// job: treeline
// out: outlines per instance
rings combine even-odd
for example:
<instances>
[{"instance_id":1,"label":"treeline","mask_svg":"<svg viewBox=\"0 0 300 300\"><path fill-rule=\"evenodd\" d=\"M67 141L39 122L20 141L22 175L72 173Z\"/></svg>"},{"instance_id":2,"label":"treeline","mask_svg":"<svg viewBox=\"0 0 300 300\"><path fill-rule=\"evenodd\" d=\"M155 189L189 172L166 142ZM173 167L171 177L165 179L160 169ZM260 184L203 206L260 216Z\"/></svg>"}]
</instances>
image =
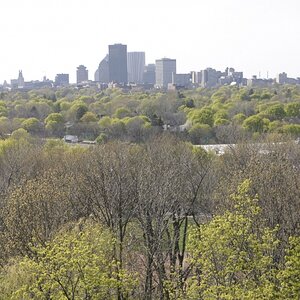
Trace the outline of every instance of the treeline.
<instances>
[{"instance_id":1,"label":"treeline","mask_svg":"<svg viewBox=\"0 0 300 300\"><path fill-rule=\"evenodd\" d=\"M15 91L0 93L0 135L5 136L20 128L25 129L34 136L62 138L66 134L78 135L80 139L89 140L95 140L99 143L115 140L120 140L132 142L142 142L150 139L159 132L166 130L176 132L179 137L194 144L233 143L249 139L255 139L270 133L289 135L294 139L300 137L300 86L278 86L268 88L243 88L228 86L212 89L199 89L176 92L161 93L157 91L145 92L134 91L130 92L119 89L109 89L102 91L93 88L85 89L67 88L57 89L42 89L25 92Z\"/></svg>"},{"instance_id":2,"label":"treeline","mask_svg":"<svg viewBox=\"0 0 300 300\"><path fill-rule=\"evenodd\" d=\"M300 254L299 230L300 212L300 155L299 146L292 142L278 143L273 140L265 140L263 151L258 151L262 144L241 144L221 156L216 156L171 136L162 135L142 144L111 142L87 148L76 147L53 141L42 143L20 128L9 138L0 142L0 263L0 299L299 299Z\"/></svg>"}]
</instances>

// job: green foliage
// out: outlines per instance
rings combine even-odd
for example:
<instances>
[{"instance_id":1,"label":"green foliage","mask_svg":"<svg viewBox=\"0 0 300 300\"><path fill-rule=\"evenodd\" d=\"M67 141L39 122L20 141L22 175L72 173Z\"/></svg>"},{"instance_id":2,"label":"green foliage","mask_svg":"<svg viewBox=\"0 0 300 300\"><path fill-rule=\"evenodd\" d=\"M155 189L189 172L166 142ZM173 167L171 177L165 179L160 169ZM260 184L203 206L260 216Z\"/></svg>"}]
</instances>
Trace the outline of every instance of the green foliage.
<instances>
[{"instance_id":1,"label":"green foliage","mask_svg":"<svg viewBox=\"0 0 300 300\"><path fill-rule=\"evenodd\" d=\"M0 134L7 134L18 128L23 127L21 123L28 118L34 118L40 121L41 128L37 131L25 128L32 133L42 132L44 123L47 134L58 138L65 134L65 129L61 117L71 125L67 127L68 133L76 134L82 138L94 138L99 135L100 130L97 124L90 124L106 116L110 117L114 124L105 127L107 131L112 131L108 135L114 139L121 137L126 131L125 125L119 122L133 117L146 116L151 119L151 126L160 126L164 124L178 126L188 122L193 125L197 123L210 125L215 134L210 139L212 143L219 142L230 142L230 138L225 135L220 139L220 127L227 125L241 126L253 133L251 137L258 136L267 131L286 133L282 128L276 128L275 123L269 125L269 121L281 121L288 126L298 124L300 106L299 101L300 89L296 86L277 86L274 93L274 87L268 88L239 88L235 86L224 86L216 88L201 88L183 91L179 93L146 92L132 91L128 93L116 88L103 90L100 94L95 88L76 89L71 87L57 90L47 89L35 90L27 92L10 92L2 93L0 105L0 116L9 118L0 124ZM58 120L51 113L62 113ZM254 117L246 121L246 117Z\"/></svg>"},{"instance_id":2,"label":"green foliage","mask_svg":"<svg viewBox=\"0 0 300 300\"><path fill-rule=\"evenodd\" d=\"M263 132L264 128L264 122L262 117L258 115L254 115L245 119L243 123L243 127L247 130L253 132L259 132L259 133Z\"/></svg>"},{"instance_id":3,"label":"green foliage","mask_svg":"<svg viewBox=\"0 0 300 300\"><path fill-rule=\"evenodd\" d=\"M230 123L229 120L221 118L217 118L216 120L215 118L214 125L215 126L228 125Z\"/></svg>"},{"instance_id":4,"label":"green foliage","mask_svg":"<svg viewBox=\"0 0 300 300\"><path fill-rule=\"evenodd\" d=\"M283 268L278 275L278 278L281 284L280 289L280 299L299 299L300 291L300 236L296 237L290 237L289 242L289 248L287 251L285 258L285 263Z\"/></svg>"},{"instance_id":5,"label":"green foliage","mask_svg":"<svg viewBox=\"0 0 300 300\"><path fill-rule=\"evenodd\" d=\"M25 120L24 120L21 125L24 129L31 133L37 133L41 132L42 128L42 125L38 119L34 118L29 118Z\"/></svg>"},{"instance_id":6,"label":"green foliage","mask_svg":"<svg viewBox=\"0 0 300 300\"><path fill-rule=\"evenodd\" d=\"M218 110L214 115L214 117L215 121L217 119L228 119L228 114L226 110L222 109Z\"/></svg>"},{"instance_id":7,"label":"green foliage","mask_svg":"<svg viewBox=\"0 0 300 300\"><path fill-rule=\"evenodd\" d=\"M199 124L197 123L191 127L188 132L190 137L193 144L207 144L212 137L213 134L212 129L209 125L205 124Z\"/></svg>"},{"instance_id":8,"label":"green foliage","mask_svg":"<svg viewBox=\"0 0 300 300\"><path fill-rule=\"evenodd\" d=\"M97 115L96 117L95 113L91 112L87 112L81 117L80 121L86 123L93 122L97 122L98 120Z\"/></svg>"},{"instance_id":9,"label":"green foliage","mask_svg":"<svg viewBox=\"0 0 300 300\"><path fill-rule=\"evenodd\" d=\"M131 115L131 114L130 110L123 107L119 108L118 108L115 113L114 116L115 117L121 119L126 117L130 117Z\"/></svg>"},{"instance_id":10,"label":"green foliage","mask_svg":"<svg viewBox=\"0 0 300 300\"><path fill-rule=\"evenodd\" d=\"M233 117L233 121L238 124L242 124L245 119L247 118L245 114L243 113L239 113L237 114Z\"/></svg>"},{"instance_id":11,"label":"green foliage","mask_svg":"<svg viewBox=\"0 0 300 300\"><path fill-rule=\"evenodd\" d=\"M300 125L298 124L287 124L282 126L282 132L286 134L289 134L295 137L300 136Z\"/></svg>"},{"instance_id":12,"label":"green foliage","mask_svg":"<svg viewBox=\"0 0 300 300\"><path fill-rule=\"evenodd\" d=\"M4 105L3 101L1 101L0 106L0 117L6 117L8 114L8 108L7 110L5 103Z\"/></svg>"},{"instance_id":13,"label":"green foliage","mask_svg":"<svg viewBox=\"0 0 300 300\"><path fill-rule=\"evenodd\" d=\"M86 104L82 102L75 102L70 109L70 111L71 115L74 120L79 121L88 110L88 108Z\"/></svg>"},{"instance_id":14,"label":"green foliage","mask_svg":"<svg viewBox=\"0 0 300 300\"><path fill-rule=\"evenodd\" d=\"M233 211L227 211L222 215L216 216L209 222L191 231L189 237L189 249L191 256L191 261L194 265L195 269L195 276L191 278L188 284L188 299L247 299L251 300L256 299L274 299L274 277L275 269L273 263L273 252L277 246L277 241L275 237L275 231L261 225L257 228L256 223L259 217L260 209L257 205L257 200L248 195L250 183L247 179L238 189L238 193L232 196L232 200L234 208Z\"/></svg>"},{"instance_id":15,"label":"green foliage","mask_svg":"<svg viewBox=\"0 0 300 300\"><path fill-rule=\"evenodd\" d=\"M46 124L51 121L53 122L53 121L55 122L62 123L64 122L64 118L62 114L60 113L52 113L50 114L49 114L47 118L46 117L45 122Z\"/></svg>"},{"instance_id":16,"label":"green foliage","mask_svg":"<svg viewBox=\"0 0 300 300\"><path fill-rule=\"evenodd\" d=\"M274 121L269 123L268 126L268 131L271 132L280 132L281 126L282 128L282 123L280 121L276 120Z\"/></svg>"},{"instance_id":17,"label":"green foliage","mask_svg":"<svg viewBox=\"0 0 300 300\"><path fill-rule=\"evenodd\" d=\"M285 112L283 104L275 104L267 108L267 110L265 112L271 121L272 120L282 120L285 116L286 113Z\"/></svg>"},{"instance_id":18,"label":"green foliage","mask_svg":"<svg viewBox=\"0 0 300 300\"><path fill-rule=\"evenodd\" d=\"M13 140L28 140L30 138L30 134L24 129L22 128L20 128L12 132L10 139Z\"/></svg>"},{"instance_id":19,"label":"green foliage","mask_svg":"<svg viewBox=\"0 0 300 300\"><path fill-rule=\"evenodd\" d=\"M289 117L300 117L300 101L298 102L292 102L287 104L285 108L286 114Z\"/></svg>"},{"instance_id":20,"label":"green foliage","mask_svg":"<svg viewBox=\"0 0 300 300\"><path fill-rule=\"evenodd\" d=\"M97 144L105 143L108 139L108 137L105 133L101 133L96 139Z\"/></svg>"},{"instance_id":21,"label":"green foliage","mask_svg":"<svg viewBox=\"0 0 300 300\"><path fill-rule=\"evenodd\" d=\"M65 128L64 123L64 118L62 114L60 113L51 113L45 120L45 129L52 135L61 137L64 133Z\"/></svg>"},{"instance_id":22,"label":"green foliage","mask_svg":"<svg viewBox=\"0 0 300 300\"><path fill-rule=\"evenodd\" d=\"M195 109L191 111L188 115L188 119L192 121L193 124L199 123L200 124L206 124L210 126L214 125L213 124L213 113L211 109L207 108L204 108L200 109Z\"/></svg>"},{"instance_id":23,"label":"green foliage","mask_svg":"<svg viewBox=\"0 0 300 300\"><path fill-rule=\"evenodd\" d=\"M50 242L44 247L40 246L35 248L36 254L36 259L31 259L27 257L16 263L13 268L6 268L0 282L0 290L4 291L9 297L9 299L48 299L49 295L53 299L115 299L118 289L123 291L125 294L134 288L136 282L133 276L120 269L118 262L113 259L113 252L115 241L109 231L104 229L98 225L90 223L79 223L72 229L60 233ZM13 273L22 275L18 278L14 278Z\"/></svg>"}]
</instances>

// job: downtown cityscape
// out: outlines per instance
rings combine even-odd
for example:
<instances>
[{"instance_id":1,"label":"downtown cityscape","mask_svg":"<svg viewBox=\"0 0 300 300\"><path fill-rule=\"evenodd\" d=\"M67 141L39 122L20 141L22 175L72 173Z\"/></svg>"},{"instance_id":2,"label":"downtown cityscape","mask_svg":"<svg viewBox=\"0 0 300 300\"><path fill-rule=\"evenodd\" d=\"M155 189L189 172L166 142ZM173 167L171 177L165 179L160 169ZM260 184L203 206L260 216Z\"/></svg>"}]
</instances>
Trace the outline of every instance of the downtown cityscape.
<instances>
[{"instance_id":1,"label":"downtown cityscape","mask_svg":"<svg viewBox=\"0 0 300 300\"><path fill-rule=\"evenodd\" d=\"M0 97L0 300L300 300L300 32L300 0L208 0L150 0L118 0L110 1L88 0L1 0Z\"/></svg>"},{"instance_id":2,"label":"downtown cityscape","mask_svg":"<svg viewBox=\"0 0 300 300\"><path fill-rule=\"evenodd\" d=\"M188 89L200 87L210 88L225 85L232 85L254 87L267 87L276 84L285 84L296 85L300 84L300 77L294 78L289 78L286 72L278 73L276 78L269 78L268 74L262 78L260 74L253 75L251 78L245 78L242 71L237 71L232 67L228 67L224 70L220 71L210 67L203 70L193 71L183 74L177 72L176 63L176 59L166 58L157 59L154 63L145 65L145 52L127 52L127 45L119 44L108 45L108 53L100 62L96 70L92 75L84 65L78 65L76 72L76 86L96 86L101 89L109 87L125 87L129 88L136 87L147 90L152 89L174 90L179 89ZM25 81L23 73L24 70L20 70L17 78L6 81L0 86L1 90L11 90L20 89L27 90L45 87L58 87L71 85L70 74L64 73L57 74L54 80L48 79L45 75L42 81L36 80Z\"/></svg>"}]
</instances>

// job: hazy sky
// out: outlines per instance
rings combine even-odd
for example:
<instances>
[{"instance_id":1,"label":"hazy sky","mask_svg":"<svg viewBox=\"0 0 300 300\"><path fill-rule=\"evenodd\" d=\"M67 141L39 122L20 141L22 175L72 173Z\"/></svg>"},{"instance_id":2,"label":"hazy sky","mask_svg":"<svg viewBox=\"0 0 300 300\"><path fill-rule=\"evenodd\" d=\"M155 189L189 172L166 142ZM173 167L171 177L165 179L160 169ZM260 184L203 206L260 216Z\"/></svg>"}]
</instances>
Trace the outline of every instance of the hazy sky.
<instances>
[{"instance_id":1,"label":"hazy sky","mask_svg":"<svg viewBox=\"0 0 300 300\"><path fill-rule=\"evenodd\" d=\"M177 72L181 73L193 70L198 71L207 67L212 67L222 70L229 66L235 67L249 77L260 72L265 78L268 70L270 77L275 77L278 72L286 71L290 77L300 77L300 0L150 0L17 0L0 0L0 16L1 35L0 56L0 83L17 77L19 69L22 69L25 80L40 79L45 75L50 79L54 79L56 73L69 73L71 82L75 81L76 68L80 63L88 67L90 79L94 79L94 73L100 61L108 53L108 44L119 43L127 44L129 51L146 51L146 63L154 63L155 59L166 57L177 58Z\"/></svg>"}]
</instances>

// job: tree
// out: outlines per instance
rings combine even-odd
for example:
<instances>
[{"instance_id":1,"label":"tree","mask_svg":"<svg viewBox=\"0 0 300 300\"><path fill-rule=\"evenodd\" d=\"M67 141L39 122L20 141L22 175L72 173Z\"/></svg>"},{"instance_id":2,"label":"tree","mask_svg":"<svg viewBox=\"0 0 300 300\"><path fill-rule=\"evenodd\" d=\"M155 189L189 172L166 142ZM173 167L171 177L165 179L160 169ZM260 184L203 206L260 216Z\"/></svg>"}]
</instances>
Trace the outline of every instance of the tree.
<instances>
[{"instance_id":1,"label":"tree","mask_svg":"<svg viewBox=\"0 0 300 300\"><path fill-rule=\"evenodd\" d=\"M141 250L142 256L141 258L145 265L144 276L144 299L170 299L171 295L167 283L181 291L189 274L190 268L185 264L187 235L189 223L193 221L200 209L209 209L203 192L210 163L206 156L183 143L169 137L161 137L146 144L144 149L135 155L135 159L139 162L136 175L137 195L137 217L142 235L142 239L136 242L143 246Z\"/></svg>"},{"instance_id":2,"label":"tree","mask_svg":"<svg viewBox=\"0 0 300 300\"><path fill-rule=\"evenodd\" d=\"M139 142L142 141L145 136L147 131L151 126L151 122L147 117L143 116L137 116L135 117L129 118L124 121L126 129L127 134L129 137L131 141Z\"/></svg>"},{"instance_id":3,"label":"tree","mask_svg":"<svg viewBox=\"0 0 300 300\"><path fill-rule=\"evenodd\" d=\"M292 103L288 103L285 108L286 114L289 117L300 117L300 102L290 102Z\"/></svg>"},{"instance_id":4,"label":"tree","mask_svg":"<svg viewBox=\"0 0 300 300\"><path fill-rule=\"evenodd\" d=\"M266 113L269 119L273 121L274 120L282 120L285 116L286 115L283 104L279 103L280 104L275 104L267 108Z\"/></svg>"},{"instance_id":5,"label":"tree","mask_svg":"<svg viewBox=\"0 0 300 300\"><path fill-rule=\"evenodd\" d=\"M278 242L275 237L275 231L265 227L257 226L257 222L259 218L260 210L257 204L257 200L249 196L250 181L245 180L238 188L238 193L231 197L234 207L232 211L227 211L222 215L215 216L211 221L191 231L189 237L189 249L191 256L191 260L195 267L194 277L191 278L187 292L188 294L188 299L244 299L274 299L274 277L275 267L273 263L273 252L277 246Z\"/></svg>"},{"instance_id":6,"label":"tree","mask_svg":"<svg viewBox=\"0 0 300 300\"><path fill-rule=\"evenodd\" d=\"M74 175L76 183L73 188L73 197L70 201L79 214L83 214L86 216L93 215L94 219L108 227L118 239L118 243L114 244L114 257L119 263L118 265L121 269L125 263L124 257L125 239L129 225L135 215L137 203L136 189L137 179L136 170L137 166L135 149L136 146L119 143L109 143L99 145L90 151L82 158L81 163L76 164L73 170L70 170ZM123 291L118 290L118 299L124 299ZM120 283L123 278L119 278Z\"/></svg>"},{"instance_id":7,"label":"tree","mask_svg":"<svg viewBox=\"0 0 300 300\"><path fill-rule=\"evenodd\" d=\"M46 119L45 120L46 125L48 122L53 121L60 123L63 123L64 122L64 118L62 114L60 113L51 113L51 115L50 113Z\"/></svg>"},{"instance_id":8,"label":"tree","mask_svg":"<svg viewBox=\"0 0 300 300\"><path fill-rule=\"evenodd\" d=\"M264 128L264 123L263 118L258 115L254 115L249 117L243 121L243 127L247 130L254 132L259 132L259 133L263 132Z\"/></svg>"},{"instance_id":9,"label":"tree","mask_svg":"<svg viewBox=\"0 0 300 300\"><path fill-rule=\"evenodd\" d=\"M22 281L13 286L9 299L90 299L115 299L118 289L120 289L126 294L132 290L136 283L133 276L118 268L118 262L114 260L113 253L114 244L116 242L110 232L99 225L91 222L79 222L73 228L62 230L56 235L54 239L46 244L46 246L39 246L35 247L36 255L36 259L32 259L25 257L20 263L16 265L16 270L21 269L21 274L25 272L28 276ZM9 282L4 281L6 278L11 279L7 274L0 282L0 292ZM122 283L118 282L118 277L122 277Z\"/></svg>"},{"instance_id":10,"label":"tree","mask_svg":"<svg viewBox=\"0 0 300 300\"><path fill-rule=\"evenodd\" d=\"M37 243L44 244L49 240L50 236L64 224L75 219L77 216L67 201L71 193L65 186L71 186L71 177L56 170L51 170L44 173L36 178L29 178L19 186L16 186L7 198L5 209L1 212L2 222L2 226L5 230L3 235L5 239L7 252L11 255L35 255L30 245ZM42 168L40 168L40 173L42 173Z\"/></svg>"},{"instance_id":11,"label":"tree","mask_svg":"<svg viewBox=\"0 0 300 300\"><path fill-rule=\"evenodd\" d=\"M65 128L64 123L64 119L62 114L60 113L53 113L49 115L48 116L45 120L45 126L46 130L50 132L50 134L52 134L56 136L62 136L64 132Z\"/></svg>"},{"instance_id":12,"label":"tree","mask_svg":"<svg viewBox=\"0 0 300 300\"><path fill-rule=\"evenodd\" d=\"M41 132L43 128L43 127L39 120L35 118L28 118L22 122L22 128L23 128L29 132L32 133L36 134Z\"/></svg>"},{"instance_id":13,"label":"tree","mask_svg":"<svg viewBox=\"0 0 300 300\"><path fill-rule=\"evenodd\" d=\"M280 295L281 299L299 299L300 291L300 237L298 236L296 237L290 237L289 242L289 247L286 254L285 259L285 264L283 265L283 269L279 272L278 278L280 282Z\"/></svg>"},{"instance_id":14,"label":"tree","mask_svg":"<svg viewBox=\"0 0 300 300\"><path fill-rule=\"evenodd\" d=\"M88 110L88 108L86 104L82 102L78 102L78 100L76 103L75 101L69 110L71 118L72 119L76 121L79 121L84 115Z\"/></svg>"},{"instance_id":15,"label":"tree","mask_svg":"<svg viewBox=\"0 0 300 300\"><path fill-rule=\"evenodd\" d=\"M262 143L246 143L238 144L227 152L219 162L217 169L215 171L215 176L217 183L211 196L216 213L220 214L232 208L232 202L228 200L238 184L249 178L251 181L251 190L258 195L262 218L271 229L279 225L276 235L280 242L277 250L274 254L274 260L281 263L284 259L284 250L289 236L299 235L299 227L300 217L299 213L300 205L300 192L299 188L300 180L299 174L300 166L300 155L299 146L292 141L282 142L282 136L275 136L262 140Z\"/></svg>"},{"instance_id":16,"label":"tree","mask_svg":"<svg viewBox=\"0 0 300 300\"><path fill-rule=\"evenodd\" d=\"M191 139L191 142L194 144L207 144L213 136L213 132L211 127L210 126L206 124L201 124L197 123L191 127L188 132Z\"/></svg>"},{"instance_id":17,"label":"tree","mask_svg":"<svg viewBox=\"0 0 300 300\"><path fill-rule=\"evenodd\" d=\"M201 109L195 109L191 111L188 115L188 119L192 121L194 125L196 123L205 124L212 126L213 124L213 113L211 109L207 108L203 108Z\"/></svg>"},{"instance_id":18,"label":"tree","mask_svg":"<svg viewBox=\"0 0 300 300\"><path fill-rule=\"evenodd\" d=\"M239 114L234 115L233 119L234 123L241 124L242 124L245 119L247 118L245 114L241 113L237 113Z\"/></svg>"},{"instance_id":19,"label":"tree","mask_svg":"<svg viewBox=\"0 0 300 300\"><path fill-rule=\"evenodd\" d=\"M131 113L129 109L122 107L120 108L118 108L115 112L114 117L121 119L126 117L130 117L131 115Z\"/></svg>"},{"instance_id":20,"label":"tree","mask_svg":"<svg viewBox=\"0 0 300 300\"><path fill-rule=\"evenodd\" d=\"M287 125L283 125L281 131L284 133L289 134L294 137L299 137L300 135L300 125L298 124L285 124Z\"/></svg>"},{"instance_id":21,"label":"tree","mask_svg":"<svg viewBox=\"0 0 300 300\"><path fill-rule=\"evenodd\" d=\"M81 117L80 121L86 123L93 122L97 122L98 120L96 115L94 114L96 113L91 112L87 112Z\"/></svg>"}]
</instances>

